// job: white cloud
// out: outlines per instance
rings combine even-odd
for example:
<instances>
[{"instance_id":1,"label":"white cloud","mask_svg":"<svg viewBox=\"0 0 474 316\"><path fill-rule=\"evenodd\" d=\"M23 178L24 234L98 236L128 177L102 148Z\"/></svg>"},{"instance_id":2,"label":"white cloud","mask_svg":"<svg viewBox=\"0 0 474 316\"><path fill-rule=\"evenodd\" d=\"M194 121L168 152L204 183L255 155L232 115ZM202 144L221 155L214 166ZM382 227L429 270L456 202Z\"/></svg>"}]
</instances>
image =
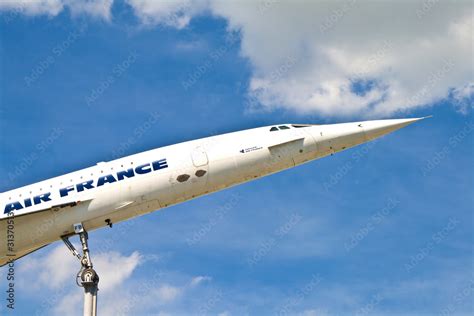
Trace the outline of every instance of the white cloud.
<instances>
[{"instance_id":1,"label":"white cloud","mask_svg":"<svg viewBox=\"0 0 474 316\"><path fill-rule=\"evenodd\" d=\"M474 96L474 83L470 83L460 88L453 89L452 93L452 97L454 101L454 105L458 112L463 114L467 114L474 108L474 104L473 100Z\"/></svg>"},{"instance_id":2,"label":"white cloud","mask_svg":"<svg viewBox=\"0 0 474 316\"><path fill-rule=\"evenodd\" d=\"M21 291L40 295L42 302L39 306L38 314L48 314L67 315L71 313L71 306L81 306L83 297L83 290L75 285L74 279L80 267L78 259L71 254L64 245L59 245L43 255L37 256L27 256L18 262L18 281ZM136 251L129 256L125 256L114 251L92 255L92 260L100 278L99 286L100 300L104 306L113 305L118 291L125 291L122 287L141 263L143 257ZM165 289L163 295L168 298L172 296L172 290Z\"/></svg>"},{"instance_id":3,"label":"white cloud","mask_svg":"<svg viewBox=\"0 0 474 316\"><path fill-rule=\"evenodd\" d=\"M154 314L165 315L168 310L174 310L171 315L189 314L190 313L183 310L195 310L199 307L194 307L190 306L190 298L192 298L193 303L203 306L202 300L194 300L195 295L206 298L210 295L208 287L201 287L196 293L196 287L206 281L212 279L209 277L197 276L195 277L183 276L170 271L155 270L147 273L149 277L146 279L133 280L130 284L130 289L115 290L115 297L109 297L105 304L101 298L101 313L107 315L127 315L132 313L139 314ZM115 302L110 304L107 302Z\"/></svg>"},{"instance_id":4,"label":"white cloud","mask_svg":"<svg viewBox=\"0 0 474 316\"><path fill-rule=\"evenodd\" d=\"M54 248L45 255L41 256L27 256L18 262L18 275L22 275L19 279L20 286L24 287L27 291L37 291L44 287L51 289L56 290L62 287L74 278L80 267L79 260L69 252L66 247L61 245ZM36 282L29 283L33 278Z\"/></svg>"},{"instance_id":5,"label":"white cloud","mask_svg":"<svg viewBox=\"0 0 474 316\"><path fill-rule=\"evenodd\" d=\"M142 313L164 313L166 309L179 307L182 300L204 283L212 279L208 276L182 276L156 269L148 270L145 279L131 278L138 266L150 262L149 257L135 252L127 256L114 251L101 253L92 254L92 260L100 278L99 287L99 313L103 315L126 315L133 312ZM79 261L67 249L64 245L59 245L42 254L28 256L19 261L17 269L19 291L39 300L36 311L37 315L71 315L71 306L79 306L78 312L82 310L83 298L83 290L75 285L75 277L80 267ZM201 296L203 287L198 289ZM152 261L153 265L157 263Z\"/></svg>"},{"instance_id":6,"label":"white cloud","mask_svg":"<svg viewBox=\"0 0 474 316\"><path fill-rule=\"evenodd\" d=\"M421 2L383 2L335 2L290 4L286 2L276 4L263 15L249 5L240 10L224 5L216 5L216 11L229 19L232 26L243 30L242 53L254 63L255 69L249 91L267 108L282 106L302 112L313 111L325 114L348 114L369 112L379 115L434 102L448 95L449 88L456 88L464 85L472 79L473 68L471 59L472 49L472 9L468 2L454 6L449 3L437 4L443 8L434 8L421 19L416 14L417 8L422 6ZM373 86L369 93L362 95L355 93L352 88L352 81L360 79L372 82ZM287 70L275 76L275 70L281 68L287 58L293 58L297 61ZM345 14L343 7L349 6Z\"/></svg>"},{"instance_id":7,"label":"white cloud","mask_svg":"<svg viewBox=\"0 0 474 316\"><path fill-rule=\"evenodd\" d=\"M466 113L472 110L474 76L473 49L471 44L474 40L473 21L473 8L470 1L431 1L425 0L394 2L386 1L381 2L348 0L326 1L292 1L274 0L252 1L183 0L177 1L127 0L127 4L145 26L164 25L181 29L186 28L193 17L207 13L227 20L230 31L238 31L241 35L241 55L250 60L253 70L248 89L247 110L269 110L277 108L291 109L297 112L340 116L351 115L384 116L428 105L449 98L459 112ZM110 21L113 0L90 0L84 1L62 0L5 0L0 3L0 9L28 15L56 15L68 7L72 15L84 14Z\"/></svg>"},{"instance_id":8,"label":"white cloud","mask_svg":"<svg viewBox=\"0 0 474 316\"><path fill-rule=\"evenodd\" d=\"M84 14L109 21L111 17L111 8L113 4L113 0L85 0L83 1L67 0L5 0L0 2L0 11L7 11L14 15L23 14L30 16L42 15L55 16L62 12L67 6L73 16Z\"/></svg>"},{"instance_id":9,"label":"white cloud","mask_svg":"<svg viewBox=\"0 0 474 316\"><path fill-rule=\"evenodd\" d=\"M138 16L146 23L163 23L181 28L187 25L192 14L196 12L203 12L203 4L207 4L212 14L227 19L230 29L242 31L241 54L249 59L253 66L253 73L248 91L250 96L249 110L258 109L288 108L302 113L313 112L328 115L347 115L360 114L381 116L430 104L448 97L450 91L472 86L473 78L472 48L473 34L473 8L469 1L454 2L450 1L436 2L418 1L388 2L358 1L354 0L313 2L301 1L213 1L193 3L184 2L186 9L179 11L176 4L157 4L153 1L129 0ZM172 16L178 12L185 18L185 23L169 23L165 17Z\"/></svg>"},{"instance_id":10,"label":"white cloud","mask_svg":"<svg viewBox=\"0 0 474 316\"><path fill-rule=\"evenodd\" d=\"M138 252L134 252L129 256L123 256L117 252L108 252L100 255L93 259L94 266L97 271L100 271L101 291L105 292L114 289L130 277L133 272L141 262L141 256Z\"/></svg>"},{"instance_id":11,"label":"white cloud","mask_svg":"<svg viewBox=\"0 0 474 316\"><path fill-rule=\"evenodd\" d=\"M79 15L83 14L92 16L97 18L101 18L107 21L111 21L111 9L113 4L113 0L89 0L85 1L65 0L66 3L70 10L73 15Z\"/></svg>"},{"instance_id":12,"label":"white cloud","mask_svg":"<svg viewBox=\"0 0 474 316\"><path fill-rule=\"evenodd\" d=\"M62 0L39 0L35 1L27 0L5 0L0 2L0 10L11 11L18 13L22 13L29 16L38 15L44 15L55 16L62 11L64 6Z\"/></svg>"},{"instance_id":13,"label":"white cloud","mask_svg":"<svg viewBox=\"0 0 474 316\"><path fill-rule=\"evenodd\" d=\"M75 291L72 291L65 295L58 303L53 306L51 306L53 311L54 315L70 315L79 314L81 310L81 306L83 305L83 296L82 289L76 288ZM72 313L72 306L77 307L76 311L77 313ZM49 314L48 312L44 315Z\"/></svg>"},{"instance_id":14,"label":"white cloud","mask_svg":"<svg viewBox=\"0 0 474 316\"><path fill-rule=\"evenodd\" d=\"M30 276L35 275L35 279L34 286L41 288L45 286L52 289L56 289L67 283L74 278L80 267L80 261L70 253L65 246L60 245L54 248L44 256L36 257L29 256L20 261L19 270L19 275L26 276L20 280L28 280ZM139 264L141 260L140 254L136 251L127 257L115 252L105 252L92 257L95 269L100 272L101 287L100 288L102 293L114 288L122 282L127 279Z\"/></svg>"},{"instance_id":15,"label":"white cloud","mask_svg":"<svg viewBox=\"0 0 474 316\"><path fill-rule=\"evenodd\" d=\"M182 289L175 286L172 286L168 284L166 284L161 286L154 291L156 296L160 301L164 303L168 303L175 300L181 293Z\"/></svg>"},{"instance_id":16,"label":"white cloud","mask_svg":"<svg viewBox=\"0 0 474 316\"><path fill-rule=\"evenodd\" d=\"M207 281L211 281L212 279L211 277L207 276L197 276L191 279L190 286L193 287L197 286L202 283Z\"/></svg>"},{"instance_id":17,"label":"white cloud","mask_svg":"<svg viewBox=\"0 0 474 316\"><path fill-rule=\"evenodd\" d=\"M318 311L314 309L310 309L312 310L306 310L299 315L302 316L321 316L326 315L328 314L323 314L323 313Z\"/></svg>"},{"instance_id":18,"label":"white cloud","mask_svg":"<svg viewBox=\"0 0 474 316\"><path fill-rule=\"evenodd\" d=\"M193 0L170 1L138 0L127 0L126 2L132 7L135 13L141 20L144 24L151 25L161 24L181 29L187 26L194 15L199 14L206 8L206 1L202 0L192 1Z\"/></svg>"}]
</instances>

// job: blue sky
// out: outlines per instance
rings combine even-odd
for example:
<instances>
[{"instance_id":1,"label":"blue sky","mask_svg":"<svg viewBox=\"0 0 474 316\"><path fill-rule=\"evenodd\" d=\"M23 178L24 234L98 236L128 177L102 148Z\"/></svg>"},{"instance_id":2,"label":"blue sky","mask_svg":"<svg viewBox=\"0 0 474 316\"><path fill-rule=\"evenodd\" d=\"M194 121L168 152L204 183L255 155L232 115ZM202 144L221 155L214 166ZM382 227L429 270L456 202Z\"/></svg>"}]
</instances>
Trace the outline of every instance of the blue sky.
<instances>
[{"instance_id":1,"label":"blue sky","mask_svg":"<svg viewBox=\"0 0 474 316\"><path fill-rule=\"evenodd\" d=\"M317 67L322 53L312 54L318 41L289 36L306 32L294 30L280 36L281 46L271 44L275 33L249 22L252 16L214 4L179 7L152 7L141 11L135 2L106 1L106 11L64 2L63 6L35 8L24 3L19 11L7 3L0 6L0 173L0 192L93 165L97 162L195 138L282 122L309 123L329 123L376 118L434 116L372 143L286 171L91 233L90 244L100 277L99 310L100 314L184 315L473 315L473 197L474 155L472 104L472 59L466 59L473 51L433 51L426 66L415 51L395 61L398 39L414 40L418 37L441 45L453 40L440 30L381 30L385 43L374 53L353 49L343 30L362 17L367 8L347 6L324 9L343 11L342 18L330 25L325 15L317 17L323 27L315 31L341 40L340 45L332 47L324 69ZM75 286L74 274L80 266L59 241L17 262L17 287L15 312L7 311L3 302L0 313L17 315L82 314L82 291ZM412 10L417 17L403 16L406 24L417 23L428 28L436 21L446 28L467 10L436 7L424 10L421 2ZM284 10L271 2L259 2L255 10L263 14L304 15L299 11ZM366 58L368 64L351 74L339 71L353 51L353 62ZM319 86L323 74L339 74ZM5 287L5 270L0 270L2 294ZM367 28L376 29L368 17ZM472 39L472 20L467 30Z\"/></svg>"}]
</instances>

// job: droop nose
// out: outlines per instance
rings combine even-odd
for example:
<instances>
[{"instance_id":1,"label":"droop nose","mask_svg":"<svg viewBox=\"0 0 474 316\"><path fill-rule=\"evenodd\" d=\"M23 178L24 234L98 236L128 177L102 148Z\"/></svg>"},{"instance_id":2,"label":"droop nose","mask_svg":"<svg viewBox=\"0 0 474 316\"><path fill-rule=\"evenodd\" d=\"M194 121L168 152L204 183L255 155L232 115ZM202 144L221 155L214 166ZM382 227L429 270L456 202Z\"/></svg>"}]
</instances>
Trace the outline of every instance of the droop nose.
<instances>
[{"instance_id":1,"label":"droop nose","mask_svg":"<svg viewBox=\"0 0 474 316\"><path fill-rule=\"evenodd\" d=\"M367 142L402 128L408 125L424 118L412 118L408 119L398 119L380 120L356 122L316 126L312 127L311 133L316 140L319 155L322 156L350 148L357 145Z\"/></svg>"},{"instance_id":2,"label":"droop nose","mask_svg":"<svg viewBox=\"0 0 474 316\"><path fill-rule=\"evenodd\" d=\"M399 119L367 121L361 123L365 133L367 140L372 140L395 131L422 119L427 118L425 117L421 118Z\"/></svg>"}]
</instances>

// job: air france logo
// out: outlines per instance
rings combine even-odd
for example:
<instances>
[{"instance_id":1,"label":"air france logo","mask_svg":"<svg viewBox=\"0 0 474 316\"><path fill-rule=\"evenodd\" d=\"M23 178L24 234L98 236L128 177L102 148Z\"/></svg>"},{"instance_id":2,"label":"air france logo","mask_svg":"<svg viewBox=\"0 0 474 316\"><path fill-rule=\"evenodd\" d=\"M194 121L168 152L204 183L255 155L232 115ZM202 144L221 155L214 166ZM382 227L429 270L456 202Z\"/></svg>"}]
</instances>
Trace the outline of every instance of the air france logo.
<instances>
[{"instance_id":1,"label":"air france logo","mask_svg":"<svg viewBox=\"0 0 474 316\"><path fill-rule=\"evenodd\" d=\"M146 174L155 171L169 167L165 158L154 162L145 164L132 168L120 171L114 174L110 174L99 177L97 180L90 180L86 181L59 189L59 194L61 198L68 196L72 192L77 192L79 193L88 190L100 187L106 184L109 184L121 181L127 178L132 178L138 175ZM4 214L6 214L16 210L19 210L43 203L51 201L51 192L27 198L22 201L18 201L11 203L5 205Z\"/></svg>"}]
</instances>

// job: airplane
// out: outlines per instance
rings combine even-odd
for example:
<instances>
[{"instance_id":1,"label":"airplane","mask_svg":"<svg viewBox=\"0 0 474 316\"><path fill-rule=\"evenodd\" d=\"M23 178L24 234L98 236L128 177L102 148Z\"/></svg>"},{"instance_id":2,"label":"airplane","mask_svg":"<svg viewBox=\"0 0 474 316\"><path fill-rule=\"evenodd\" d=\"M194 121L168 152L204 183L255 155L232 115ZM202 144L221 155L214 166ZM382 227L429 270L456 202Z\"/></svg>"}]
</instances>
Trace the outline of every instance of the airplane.
<instances>
[{"instance_id":1,"label":"airplane","mask_svg":"<svg viewBox=\"0 0 474 316\"><path fill-rule=\"evenodd\" d=\"M63 237L74 235L73 224L80 223L89 231L157 210L293 167L312 160L318 159L372 140L424 118L379 120L323 125L299 124L281 124L239 131L185 142L151 150L107 162L100 162L91 167L9 191L0 193L0 203L5 209L0 215L0 231L6 232L8 219L14 218L14 254L7 255L7 234L0 234L0 267L13 259L18 259Z\"/></svg>"},{"instance_id":2,"label":"airplane","mask_svg":"<svg viewBox=\"0 0 474 316\"><path fill-rule=\"evenodd\" d=\"M87 232L142 215L271 174L360 145L392 132L424 118L376 120L323 125L303 124L280 124L250 129L189 141L155 149L110 161L99 162L94 166L5 192L0 194L0 205L4 207L0 215L0 266L6 265L47 245L62 239L73 254L81 260L83 276L81 281L88 282L98 277L92 267L87 244ZM82 257L67 238L79 234L83 250Z\"/></svg>"}]
</instances>

